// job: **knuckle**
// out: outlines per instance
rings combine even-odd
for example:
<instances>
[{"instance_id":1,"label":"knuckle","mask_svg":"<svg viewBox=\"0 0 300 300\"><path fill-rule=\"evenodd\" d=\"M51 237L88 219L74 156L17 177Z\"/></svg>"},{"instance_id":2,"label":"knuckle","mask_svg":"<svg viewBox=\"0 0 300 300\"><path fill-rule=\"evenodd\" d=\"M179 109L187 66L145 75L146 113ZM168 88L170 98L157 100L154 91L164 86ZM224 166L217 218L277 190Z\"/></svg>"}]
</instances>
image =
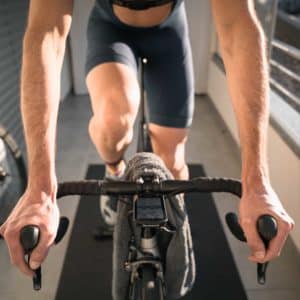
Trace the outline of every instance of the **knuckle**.
<instances>
[{"instance_id":1,"label":"knuckle","mask_svg":"<svg viewBox=\"0 0 300 300\"><path fill-rule=\"evenodd\" d=\"M285 220L282 222L282 226L283 230L287 231L291 231L293 226L294 225L290 222Z\"/></svg>"},{"instance_id":2,"label":"knuckle","mask_svg":"<svg viewBox=\"0 0 300 300\"><path fill-rule=\"evenodd\" d=\"M295 222L293 221L291 221L291 230L294 229L295 226Z\"/></svg>"}]
</instances>

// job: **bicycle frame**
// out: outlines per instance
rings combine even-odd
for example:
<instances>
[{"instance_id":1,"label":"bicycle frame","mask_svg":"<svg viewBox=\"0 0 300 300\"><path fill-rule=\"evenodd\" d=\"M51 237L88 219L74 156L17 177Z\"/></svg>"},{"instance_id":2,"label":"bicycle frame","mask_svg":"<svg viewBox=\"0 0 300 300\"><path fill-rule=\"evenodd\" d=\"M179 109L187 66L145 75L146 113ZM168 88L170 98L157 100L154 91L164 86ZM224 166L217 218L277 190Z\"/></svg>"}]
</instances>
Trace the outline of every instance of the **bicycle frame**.
<instances>
[{"instance_id":1,"label":"bicycle frame","mask_svg":"<svg viewBox=\"0 0 300 300\"><path fill-rule=\"evenodd\" d=\"M140 57L142 58L139 58L140 72L140 103L141 101L140 107L140 111L141 115L138 127L138 137L137 152L153 152L150 138L149 133L148 125L146 119L146 113L145 109L146 103L146 95L144 75L146 66L148 62L149 61L145 58Z\"/></svg>"},{"instance_id":2,"label":"bicycle frame","mask_svg":"<svg viewBox=\"0 0 300 300\"><path fill-rule=\"evenodd\" d=\"M129 247L128 260L124 263L125 267L125 270L130 273L130 285L128 295L129 300L134 300L138 298L135 294L140 292L135 290L137 290L137 281L139 280L141 272L145 267L154 275L154 282L158 278L160 283L158 287L159 298L162 299L166 296L166 291L164 281L164 272L161 257L157 243L157 235L161 225L165 224L168 220L163 196L159 196L154 193L146 193L134 196L133 207L133 218L132 222L134 227L141 227L140 243L138 244L134 237L133 231ZM145 68L148 62L146 58L141 57L139 60L140 70L140 97L141 103L140 108L141 116L138 130L139 128L137 152L152 152L152 148L146 116L145 106L146 104L146 94L144 78ZM155 178L141 178L137 179L143 183L158 180ZM159 216L158 218L154 218L153 216ZM147 287L142 287L143 289L147 289Z\"/></svg>"}]
</instances>

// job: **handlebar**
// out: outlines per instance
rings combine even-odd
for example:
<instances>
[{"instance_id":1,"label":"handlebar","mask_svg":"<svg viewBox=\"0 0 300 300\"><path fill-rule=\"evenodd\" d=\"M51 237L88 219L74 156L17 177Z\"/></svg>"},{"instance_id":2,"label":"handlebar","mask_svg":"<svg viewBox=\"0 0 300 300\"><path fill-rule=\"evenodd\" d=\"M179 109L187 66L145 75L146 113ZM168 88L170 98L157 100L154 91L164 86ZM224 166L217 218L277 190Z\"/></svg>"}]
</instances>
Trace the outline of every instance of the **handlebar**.
<instances>
[{"instance_id":1,"label":"handlebar","mask_svg":"<svg viewBox=\"0 0 300 300\"><path fill-rule=\"evenodd\" d=\"M218 178L199 177L189 180L166 180L154 182L135 182L123 181L109 182L101 180L87 180L81 181L60 183L58 187L57 198L59 198L70 195L136 195L147 193L153 193L163 195L174 195L182 193L201 192L226 192L241 197L242 195L242 185L239 180L224 178ZM277 234L277 224L275 219L269 215L263 215L257 221L257 230L267 249L270 240ZM30 257L30 253L36 246L38 242L37 236L39 236L39 228L33 225L27 225L21 232L21 243L28 257L28 264ZM240 225L236 214L229 212L226 216L226 222L232 234L240 241L246 242L246 238ZM56 244L62 239L67 230L68 224L68 218L62 217L60 221L59 227L55 241ZM268 263L257 264L257 275L258 283L265 284L265 276ZM35 270L35 276L33 279L34 289L38 291L41 287L41 269Z\"/></svg>"},{"instance_id":2,"label":"handlebar","mask_svg":"<svg viewBox=\"0 0 300 300\"><path fill-rule=\"evenodd\" d=\"M238 180L223 178L218 178L199 177L189 180L166 180L159 182L146 182L142 183L138 182L121 181L117 182L109 182L101 180L87 180L81 181L60 183L58 187L57 198L60 198L69 195L99 195L103 194L108 195L131 195L150 192L161 194L174 194L196 192L225 192L233 194L239 197L242 195L242 186L240 181Z\"/></svg>"}]
</instances>

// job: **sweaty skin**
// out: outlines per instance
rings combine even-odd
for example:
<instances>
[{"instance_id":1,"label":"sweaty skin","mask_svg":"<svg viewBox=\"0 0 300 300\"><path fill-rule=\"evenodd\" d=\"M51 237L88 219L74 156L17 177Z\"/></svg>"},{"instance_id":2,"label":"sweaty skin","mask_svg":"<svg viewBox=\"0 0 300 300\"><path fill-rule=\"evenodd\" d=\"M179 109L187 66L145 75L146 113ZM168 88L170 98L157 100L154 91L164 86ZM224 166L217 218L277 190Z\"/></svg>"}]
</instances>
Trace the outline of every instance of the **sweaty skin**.
<instances>
[{"instance_id":1,"label":"sweaty skin","mask_svg":"<svg viewBox=\"0 0 300 300\"><path fill-rule=\"evenodd\" d=\"M288 234L294 226L294 222L286 212L270 184L268 171L266 150L269 103L268 102L268 68L266 59L265 38L255 15L252 0L211 0L213 13L222 51L232 102L235 112L239 130L241 144L243 196L240 202L240 222L245 232L252 255L249 259L260 262L273 259L279 255ZM25 263L19 240L20 229L29 224L38 225L41 229L41 241L31 255L30 268L35 269L43 262L54 239L58 224L59 213L55 197L57 186L55 167L55 140L60 84L60 76L66 41L70 28L73 4L73 0L55 0L49 1L31 0L29 18L23 44L23 58L21 80L21 107L28 154L29 178L27 189L8 219L0 228L0 232L4 237L9 249L11 260L23 273L32 276L33 272ZM153 9L153 16L148 11L130 12L123 8L115 7L115 12L120 19L132 25L151 26L161 22L170 12L170 6ZM263 214L272 214L277 220L279 229L277 236L271 243L267 253L256 232L256 219Z\"/></svg>"}]
</instances>

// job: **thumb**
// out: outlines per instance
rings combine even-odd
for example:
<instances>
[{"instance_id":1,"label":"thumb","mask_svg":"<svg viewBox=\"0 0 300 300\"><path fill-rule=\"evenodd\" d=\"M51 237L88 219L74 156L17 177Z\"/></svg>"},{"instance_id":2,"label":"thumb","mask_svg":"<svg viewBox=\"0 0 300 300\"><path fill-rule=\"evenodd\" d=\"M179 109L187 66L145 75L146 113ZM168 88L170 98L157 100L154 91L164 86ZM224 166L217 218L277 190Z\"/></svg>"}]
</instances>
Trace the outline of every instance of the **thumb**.
<instances>
[{"instance_id":1,"label":"thumb","mask_svg":"<svg viewBox=\"0 0 300 300\"><path fill-rule=\"evenodd\" d=\"M245 234L246 240L247 238L247 243L251 251L253 257L257 260L261 260L265 257L266 251L264 244L259 235L256 228L256 223L254 220L248 219L243 219L245 220L241 220L241 225Z\"/></svg>"}]
</instances>

